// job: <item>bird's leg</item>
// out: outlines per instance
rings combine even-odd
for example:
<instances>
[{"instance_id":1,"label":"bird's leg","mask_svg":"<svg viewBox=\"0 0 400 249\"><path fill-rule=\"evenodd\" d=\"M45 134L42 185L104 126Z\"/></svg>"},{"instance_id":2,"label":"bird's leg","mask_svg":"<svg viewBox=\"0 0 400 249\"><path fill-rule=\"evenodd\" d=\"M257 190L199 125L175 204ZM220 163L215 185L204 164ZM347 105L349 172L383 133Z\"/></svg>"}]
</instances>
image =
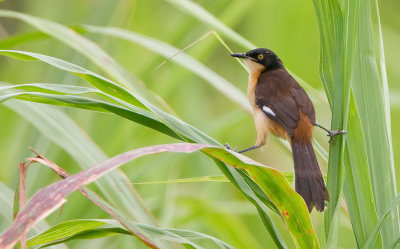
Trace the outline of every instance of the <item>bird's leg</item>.
<instances>
[{"instance_id":1,"label":"bird's leg","mask_svg":"<svg viewBox=\"0 0 400 249\"><path fill-rule=\"evenodd\" d=\"M238 153L242 153L247 152L252 150L257 149L263 146L259 145L256 145L254 146L253 146L249 148L239 151L238 152Z\"/></svg>"},{"instance_id":2,"label":"bird's leg","mask_svg":"<svg viewBox=\"0 0 400 249\"><path fill-rule=\"evenodd\" d=\"M328 134L327 136L331 137L330 138L329 143L333 143L333 138L338 135L345 134L347 133L347 131L339 129L335 130L330 130L324 127L317 123L315 123L314 126L316 126L326 131Z\"/></svg>"}]
</instances>

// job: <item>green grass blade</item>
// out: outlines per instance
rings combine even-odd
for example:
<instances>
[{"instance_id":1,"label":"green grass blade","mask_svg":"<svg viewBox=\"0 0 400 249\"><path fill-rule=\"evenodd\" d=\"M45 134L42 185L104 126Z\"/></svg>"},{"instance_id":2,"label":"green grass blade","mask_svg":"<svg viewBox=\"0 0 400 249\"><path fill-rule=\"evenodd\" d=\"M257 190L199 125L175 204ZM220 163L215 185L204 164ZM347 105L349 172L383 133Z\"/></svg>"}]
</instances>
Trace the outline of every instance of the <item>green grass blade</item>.
<instances>
[{"instance_id":1,"label":"green grass blade","mask_svg":"<svg viewBox=\"0 0 400 249\"><path fill-rule=\"evenodd\" d=\"M255 45L227 27L219 20L204 9L196 3L188 0L166 0L173 5L177 7L198 19L208 24L215 29L220 33L232 40L241 45L245 48L255 48Z\"/></svg>"},{"instance_id":2,"label":"green grass blade","mask_svg":"<svg viewBox=\"0 0 400 249\"><path fill-rule=\"evenodd\" d=\"M346 130L348 101L350 88L349 87L350 83L342 81L342 64L343 24L342 13L339 4L336 0L328 0L324 1L313 1L319 25L321 45L320 68L320 74L330 105L332 112L331 128L334 129L340 128ZM329 155L329 161L327 181L327 185L330 196L330 203L325 214L325 230L327 238L327 248L337 248L340 217L340 201L344 176L343 165L345 140L342 136L335 138L335 144L330 146Z\"/></svg>"},{"instance_id":3,"label":"green grass blade","mask_svg":"<svg viewBox=\"0 0 400 249\"><path fill-rule=\"evenodd\" d=\"M28 247L46 244L65 238L71 237L74 235L102 226L106 223L95 220L68 220L70 221L63 222L52 227L28 240L27 245Z\"/></svg>"},{"instance_id":4,"label":"green grass blade","mask_svg":"<svg viewBox=\"0 0 400 249\"><path fill-rule=\"evenodd\" d=\"M191 183L208 182L212 182L227 183L230 181L224 176L203 176L201 177L194 177L179 179L175 179L158 181L138 182L132 182L131 184L136 185L140 185L159 184L163 184L182 183Z\"/></svg>"},{"instance_id":5,"label":"green grass blade","mask_svg":"<svg viewBox=\"0 0 400 249\"><path fill-rule=\"evenodd\" d=\"M128 231L122 226L113 220L99 219L78 219L76 220L71 220L60 223L54 226L48 230L32 238L28 242L28 246L32 246L41 245L41 248L79 239L96 239L120 234L121 235L130 235L130 232ZM203 248L198 245L190 241L195 240L204 239L213 241L219 248L228 249L233 249L233 247L218 239L205 234L192 231L176 229L168 229L158 228L130 221L131 224L143 231L149 234L155 239L165 240L185 245L190 245L196 248Z\"/></svg>"},{"instance_id":6,"label":"green grass blade","mask_svg":"<svg viewBox=\"0 0 400 249\"><path fill-rule=\"evenodd\" d=\"M99 239L117 235L131 235L129 232L123 229L119 228L96 228L98 229L93 229L89 230L67 237L60 238L59 240L45 244L39 244L42 245L38 248L45 248L58 245L63 244L70 241L79 240Z\"/></svg>"},{"instance_id":7,"label":"green grass blade","mask_svg":"<svg viewBox=\"0 0 400 249\"><path fill-rule=\"evenodd\" d=\"M373 230L363 248L364 249L370 249L374 248L374 245L379 235L379 233L388 217L392 214L393 211L397 209L399 204L400 204L400 195L397 195L393 200L392 204L390 206L384 213L380 220L376 226ZM395 247L400 239L396 239L390 244L388 244L388 248L392 248L394 244Z\"/></svg>"},{"instance_id":8,"label":"green grass blade","mask_svg":"<svg viewBox=\"0 0 400 249\"><path fill-rule=\"evenodd\" d=\"M144 108L144 105L130 92L124 88L113 82L108 80L101 76L85 69L79 66L56 58L36 53L27 52L23 51L9 50L0 50L0 54L12 57L16 59L25 60L39 60L49 64L62 70L68 71L88 81L96 87L104 92L121 99L127 102L140 107Z\"/></svg>"},{"instance_id":9,"label":"green grass blade","mask_svg":"<svg viewBox=\"0 0 400 249\"><path fill-rule=\"evenodd\" d=\"M184 183L189 183L210 182L214 182L227 183L230 181L224 176L202 176L200 177L194 177L179 179L175 179L158 181L138 182L133 182L130 184L137 185L160 184ZM285 176L286 180L290 183L294 183L294 177L293 172L281 172L281 174Z\"/></svg>"},{"instance_id":10,"label":"green grass blade","mask_svg":"<svg viewBox=\"0 0 400 249\"><path fill-rule=\"evenodd\" d=\"M132 81L128 79L127 73L125 71L116 61L105 52L96 44L90 40L83 37L73 30L60 24L26 14L5 10L0 10L0 16L19 19L33 26L48 35L71 47L75 50L81 53L87 57L101 68L107 73L119 81L126 86L133 87L133 85L130 85Z\"/></svg>"},{"instance_id":11,"label":"green grass blade","mask_svg":"<svg viewBox=\"0 0 400 249\"><path fill-rule=\"evenodd\" d=\"M0 49L9 49L15 46L20 44L37 40L41 40L47 38L49 38L49 36L42 32L32 32L30 33L23 34L17 35L13 35L15 36L8 37L0 41Z\"/></svg>"},{"instance_id":12,"label":"green grass blade","mask_svg":"<svg viewBox=\"0 0 400 249\"><path fill-rule=\"evenodd\" d=\"M386 64L384 52L383 39L381 24L380 20L379 7L378 1L377 0L373 3L377 22L378 36L378 52L379 66L380 78L382 86L382 91L383 97L386 122L386 128L388 132L388 144L390 156L390 160L392 175L394 178L395 174L394 158L393 147L391 129L391 123L390 110L391 106L399 106L398 104L396 105L392 102L389 94L389 90L386 69ZM398 210L394 210L394 217L392 217L395 222L399 220L398 214ZM394 227L397 231L396 236L400 237L399 226ZM396 240L391 247L395 248L400 239L397 239L397 243ZM396 188L396 183L393 178L393 183L395 190Z\"/></svg>"},{"instance_id":13,"label":"green grass blade","mask_svg":"<svg viewBox=\"0 0 400 249\"><path fill-rule=\"evenodd\" d=\"M96 93L107 98L114 99L108 95L104 94L95 89L94 89L64 85L46 84L25 84L23 85L19 85L0 87L0 102L3 102L13 98L28 101L54 105L78 108L83 109L100 112L113 113L137 123L148 127L175 138L181 139L177 134L156 118L153 114L141 109L129 105L129 109L114 103L110 103L91 98L67 94ZM35 91L27 92L7 93L6 89L37 90ZM50 93L57 93L55 94L48 94Z\"/></svg>"},{"instance_id":14,"label":"green grass blade","mask_svg":"<svg viewBox=\"0 0 400 249\"><path fill-rule=\"evenodd\" d=\"M391 134L390 127L387 123L389 113L386 113L387 109L387 103L389 96L385 94L383 85L388 83L383 83L379 75L379 70L375 59L373 34L371 10L371 5L369 1L364 1L360 6L358 17L359 26L358 33L358 39L361 41L356 48L355 66L354 68L352 85L355 102L359 111L361 122L365 136L365 141L373 190L378 218L380 218L388 208L396 194L395 186L394 165L390 138ZM394 241L400 236L398 210L396 208L389 217L381 232L382 240L384 248L391 246Z\"/></svg>"},{"instance_id":15,"label":"green grass blade","mask_svg":"<svg viewBox=\"0 0 400 249\"><path fill-rule=\"evenodd\" d=\"M355 104L353 96L351 96L349 112L348 132L346 154L347 152L347 161L345 169L346 173L345 185L343 190L350 215L350 217L357 243L360 248L364 245L370 234L378 221L374 203L374 199L372 190L370 172L369 173L366 147L364 143L364 136L361 122L359 116L358 110ZM368 219L363 218L368 216ZM376 248L380 248L378 245Z\"/></svg>"}]
</instances>

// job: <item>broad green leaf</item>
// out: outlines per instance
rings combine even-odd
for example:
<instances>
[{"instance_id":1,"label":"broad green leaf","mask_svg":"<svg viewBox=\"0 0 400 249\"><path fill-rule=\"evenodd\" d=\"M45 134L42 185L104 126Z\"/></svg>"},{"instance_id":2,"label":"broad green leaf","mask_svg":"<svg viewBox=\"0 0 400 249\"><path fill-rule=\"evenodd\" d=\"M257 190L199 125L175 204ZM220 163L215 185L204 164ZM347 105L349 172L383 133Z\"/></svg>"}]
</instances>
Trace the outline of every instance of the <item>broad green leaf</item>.
<instances>
[{"instance_id":1,"label":"broad green leaf","mask_svg":"<svg viewBox=\"0 0 400 249\"><path fill-rule=\"evenodd\" d=\"M297 194L289 184L286 178L278 171L272 168L266 167L240 154L235 153L236 157L230 156L234 154L225 150L210 148L205 148L204 150L218 159L223 161L231 166L246 170L255 181L267 195L279 210L298 248L319 248L319 244L316 236L313 230L307 209L303 199Z\"/></svg>"}]
</instances>

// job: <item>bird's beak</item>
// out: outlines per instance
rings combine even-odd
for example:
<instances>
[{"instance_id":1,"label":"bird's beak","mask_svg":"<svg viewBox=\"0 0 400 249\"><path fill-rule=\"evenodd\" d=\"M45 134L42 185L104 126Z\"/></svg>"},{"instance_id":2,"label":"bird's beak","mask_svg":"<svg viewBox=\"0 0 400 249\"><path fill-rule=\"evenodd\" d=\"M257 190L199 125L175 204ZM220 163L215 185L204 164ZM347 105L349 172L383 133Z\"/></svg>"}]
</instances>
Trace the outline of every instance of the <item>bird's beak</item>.
<instances>
[{"instance_id":1,"label":"bird's beak","mask_svg":"<svg viewBox=\"0 0 400 249\"><path fill-rule=\"evenodd\" d=\"M255 59L249 56L248 56L244 53L234 53L230 55L233 57L235 57L245 59L249 59L255 61Z\"/></svg>"}]
</instances>

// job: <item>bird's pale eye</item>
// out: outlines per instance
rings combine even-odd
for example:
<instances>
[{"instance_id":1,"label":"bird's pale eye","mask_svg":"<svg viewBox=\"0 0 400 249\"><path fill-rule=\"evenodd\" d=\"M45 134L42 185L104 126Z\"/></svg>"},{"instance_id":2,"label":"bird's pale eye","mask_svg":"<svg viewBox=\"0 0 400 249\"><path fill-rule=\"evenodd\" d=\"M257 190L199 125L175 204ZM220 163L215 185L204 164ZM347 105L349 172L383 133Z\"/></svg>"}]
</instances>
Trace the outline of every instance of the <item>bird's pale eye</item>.
<instances>
[{"instance_id":1,"label":"bird's pale eye","mask_svg":"<svg viewBox=\"0 0 400 249\"><path fill-rule=\"evenodd\" d=\"M264 55L262 54L260 54L256 57L260 60L262 60L264 57Z\"/></svg>"}]
</instances>

